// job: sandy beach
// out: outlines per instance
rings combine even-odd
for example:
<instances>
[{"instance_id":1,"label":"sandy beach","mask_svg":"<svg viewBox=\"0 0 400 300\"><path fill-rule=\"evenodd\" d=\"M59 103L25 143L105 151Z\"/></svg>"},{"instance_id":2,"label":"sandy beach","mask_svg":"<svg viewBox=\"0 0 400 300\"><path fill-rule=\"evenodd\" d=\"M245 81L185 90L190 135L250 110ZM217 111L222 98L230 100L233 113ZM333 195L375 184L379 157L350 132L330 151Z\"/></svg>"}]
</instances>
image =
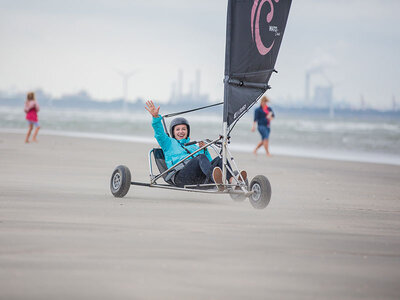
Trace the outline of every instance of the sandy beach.
<instances>
[{"instance_id":1,"label":"sandy beach","mask_svg":"<svg viewBox=\"0 0 400 300\"><path fill-rule=\"evenodd\" d=\"M269 158L243 153L234 153L239 167L247 170L250 178L262 173L268 177L272 186L272 200L265 210L255 210L248 201L234 202L226 195L208 195L133 186L125 198L115 199L109 191L110 176L116 165L125 164L132 170L132 180L148 182L148 152L152 145L45 135L39 135L39 143L24 144L24 135L2 132L0 138L0 299L285 299L400 299L400 166L278 156Z\"/></svg>"}]
</instances>

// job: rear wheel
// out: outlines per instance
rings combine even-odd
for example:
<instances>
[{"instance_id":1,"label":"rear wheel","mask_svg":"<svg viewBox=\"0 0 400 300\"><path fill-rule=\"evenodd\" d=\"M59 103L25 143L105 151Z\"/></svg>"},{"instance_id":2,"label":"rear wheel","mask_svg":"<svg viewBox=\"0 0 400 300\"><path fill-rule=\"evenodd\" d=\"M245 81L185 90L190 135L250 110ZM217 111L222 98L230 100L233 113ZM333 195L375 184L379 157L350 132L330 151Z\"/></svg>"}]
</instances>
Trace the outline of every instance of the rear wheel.
<instances>
[{"instance_id":1,"label":"rear wheel","mask_svg":"<svg viewBox=\"0 0 400 300\"><path fill-rule=\"evenodd\" d=\"M257 209L263 209L269 204L271 196L271 187L270 183L266 177L262 175L258 175L252 179L250 186L250 189L253 193L249 196L249 200L253 207Z\"/></svg>"},{"instance_id":2,"label":"rear wheel","mask_svg":"<svg viewBox=\"0 0 400 300\"><path fill-rule=\"evenodd\" d=\"M117 167L116 167L112 174L110 184L110 189L112 194L116 197L123 197L128 193L131 183L131 174L129 168L125 166L121 165Z\"/></svg>"}]
</instances>

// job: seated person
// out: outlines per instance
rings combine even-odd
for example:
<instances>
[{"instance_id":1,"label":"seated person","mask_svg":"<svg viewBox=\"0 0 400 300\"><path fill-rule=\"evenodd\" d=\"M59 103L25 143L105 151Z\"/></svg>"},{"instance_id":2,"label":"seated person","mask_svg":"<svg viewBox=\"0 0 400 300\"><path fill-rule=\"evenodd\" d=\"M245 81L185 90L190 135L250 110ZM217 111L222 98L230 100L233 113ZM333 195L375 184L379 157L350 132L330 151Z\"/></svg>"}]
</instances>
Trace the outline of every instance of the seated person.
<instances>
[{"instance_id":1,"label":"seated person","mask_svg":"<svg viewBox=\"0 0 400 300\"><path fill-rule=\"evenodd\" d=\"M152 126L154 130L156 140L164 152L166 165L170 168L189 154L194 152L204 146L204 142L200 142L196 145L185 146L190 140L190 126L187 120L181 117L173 120L170 125L170 133L171 137L165 133L162 123L162 118L159 114L160 107L156 107L152 101L147 101L145 109L152 115ZM212 159L207 149L204 149L177 166L172 172L171 170L165 179L170 180L176 185L180 187L187 185L214 183L219 187L223 184L222 175L222 159L219 157ZM227 171L227 180L232 183L232 175ZM241 175L247 176L243 170Z\"/></svg>"}]
</instances>

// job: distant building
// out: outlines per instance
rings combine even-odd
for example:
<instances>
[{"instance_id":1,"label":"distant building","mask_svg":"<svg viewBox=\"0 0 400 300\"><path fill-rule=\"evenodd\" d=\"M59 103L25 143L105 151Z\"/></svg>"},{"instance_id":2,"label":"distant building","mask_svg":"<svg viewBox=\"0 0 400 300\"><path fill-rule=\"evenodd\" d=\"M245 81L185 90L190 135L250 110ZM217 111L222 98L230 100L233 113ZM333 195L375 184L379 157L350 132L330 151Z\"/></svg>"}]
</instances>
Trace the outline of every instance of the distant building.
<instances>
[{"instance_id":1,"label":"distant building","mask_svg":"<svg viewBox=\"0 0 400 300\"><path fill-rule=\"evenodd\" d=\"M189 84L189 89L188 93L183 93L183 71L179 69L177 80L171 84L171 92L170 96L169 103L174 104L181 104L193 106L194 105L200 105L209 102L209 94L201 94L200 88L201 80L201 71L196 69L195 77L194 81Z\"/></svg>"},{"instance_id":2,"label":"distant building","mask_svg":"<svg viewBox=\"0 0 400 300\"><path fill-rule=\"evenodd\" d=\"M330 108L333 100L333 91L332 86L316 86L314 92L313 102L313 106L317 108Z\"/></svg>"}]
</instances>

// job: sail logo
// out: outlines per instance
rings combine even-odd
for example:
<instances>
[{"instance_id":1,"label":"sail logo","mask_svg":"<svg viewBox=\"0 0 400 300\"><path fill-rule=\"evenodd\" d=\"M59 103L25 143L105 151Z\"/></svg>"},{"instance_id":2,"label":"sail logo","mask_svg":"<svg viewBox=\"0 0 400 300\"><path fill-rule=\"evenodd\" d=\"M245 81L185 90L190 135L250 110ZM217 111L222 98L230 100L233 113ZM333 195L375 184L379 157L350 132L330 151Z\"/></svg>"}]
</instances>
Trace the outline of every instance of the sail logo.
<instances>
[{"instance_id":1,"label":"sail logo","mask_svg":"<svg viewBox=\"0 0 400 300\"><path fill-rule=\"evenodd\" d=\"M247 105L246 104L242 106L239 110L234 113L234 119L235 119L245 110Z\"/></svg>"},{"instance_id":2,"label":"sail logo","mask_svg":"<svg viewBox=\"0 0 400 300\"><path fill-rule=\"evenodd\" d=\"M274 14L274 2L279 2L279 0L254 0L254 2L251 11L251 28L252 38L255 43L258 50L261 55L265 55L270 52L270 51L274 45L275 39L269 46L265 46L261 38L260 31L260 18L261 10L264 4L268 3L271 9L267 15L266 20L268 24L272 21ZM277 26L269 26L269 31L275 33L275 37L280 35Z\"/></svg>"},{"instance_id":3,"label":"sail logo","mask_svg":"<svg viewBox=\"0 0 400 300\"><path fill-rule=\"evenodd\" d=\"M275 34L275 36L280 36L280 32L278 31L278 27L276 26L269 26L269 30L270 32L274 32Z\"/></svg>"}]
</instances>

